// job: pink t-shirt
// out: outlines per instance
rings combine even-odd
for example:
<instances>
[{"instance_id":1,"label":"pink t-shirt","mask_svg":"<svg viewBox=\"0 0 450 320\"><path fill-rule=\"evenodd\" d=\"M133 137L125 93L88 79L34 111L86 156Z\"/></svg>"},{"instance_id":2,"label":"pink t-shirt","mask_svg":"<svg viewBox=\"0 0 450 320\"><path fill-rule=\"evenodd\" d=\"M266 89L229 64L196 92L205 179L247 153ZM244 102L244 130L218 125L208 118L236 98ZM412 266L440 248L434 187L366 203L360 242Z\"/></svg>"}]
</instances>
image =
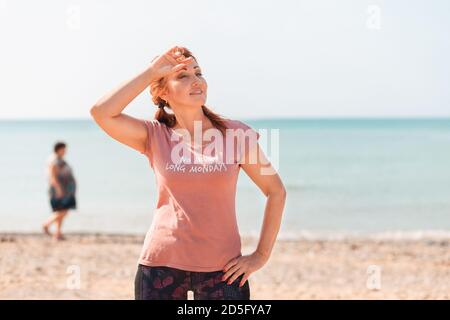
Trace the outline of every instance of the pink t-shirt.
<instances>
[{"instance_id":1,"label":"pink t-shirt","mask_svg":"<svg viewBox=\"0 0 450 320\"><path fill-rule=\"evenodd\" d=\"M198 142L193 139L183 142L182 135L177 131L156 120L144 120L148 134L146 149L143 153L147 157L156 177L158 197L152 223L146 235L138 263L149 266L167 266L188 271L207 272L221 270L232 259L241 255L241 241L238 228L235 209L236 186L243 152L255 146L260 134L242 121L227 119L226 126L234 136L230 137L228 133L217 139L219 144L215 144L215 137ZM201 143L203 147L203 153L195 150ZM177 157L171 154L174 149L179 151ZM173 141L174 137L180 137L179 141Z\"/></svg>"}]
</instances>

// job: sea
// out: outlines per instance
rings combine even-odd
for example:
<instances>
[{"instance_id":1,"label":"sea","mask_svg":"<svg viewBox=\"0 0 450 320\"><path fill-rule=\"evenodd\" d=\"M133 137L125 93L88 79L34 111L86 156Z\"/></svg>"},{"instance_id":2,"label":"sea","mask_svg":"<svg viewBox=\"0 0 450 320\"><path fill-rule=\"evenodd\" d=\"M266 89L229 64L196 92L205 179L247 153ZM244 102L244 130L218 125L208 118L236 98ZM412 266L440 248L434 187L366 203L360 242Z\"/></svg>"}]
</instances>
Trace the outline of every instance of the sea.
<instances>
[{"instance_id":1,"label":"sea","mask_svg":"<svg viewBox=\"0 0 450 320\"><path fill-rule=\"evenodd\" d=\"M450 236L450 118L282 118L278 119L239 119L268 138L260 141L261 147L272 162L287 190L287 196L278 237L288 239L305 237L316 238L366 235L380 237L398 238L432 236ZM52 213L48 197L47 160L56 141L64 141L67 145L66 160L73 169L77 182L77 210L71 210L63 226L64 231L89 233L145 234L151 223L156 202L156 179L146 156L111 138L90 119L62 120L0 120L0 153L0 232L40 232L42 222ZM241 236L260 236L267 198L244 171L240 170L235 207Z\"/></svg>"}]
</instances>

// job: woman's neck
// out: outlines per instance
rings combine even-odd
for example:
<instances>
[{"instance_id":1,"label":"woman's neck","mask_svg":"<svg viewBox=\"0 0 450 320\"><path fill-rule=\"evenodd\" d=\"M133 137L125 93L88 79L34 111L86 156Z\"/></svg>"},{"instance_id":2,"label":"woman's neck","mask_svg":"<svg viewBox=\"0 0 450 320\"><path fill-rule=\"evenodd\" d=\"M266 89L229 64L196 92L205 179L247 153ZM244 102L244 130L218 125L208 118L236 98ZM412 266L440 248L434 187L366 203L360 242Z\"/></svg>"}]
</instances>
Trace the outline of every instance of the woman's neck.
<instances>
[{"instance_id":1,"label":"woman's neck","mask_svg":"<svg viewBox=\"0 0 450 320\"><path fill-rule=\"evenodd\" d=\"M208 117L204 114L202 109L199 109L200 112L193 114L194 113L175 114L177 122L173 128L174 129L184 129L188 130L192 137L194 133L196 125L199 126L199 122L201 125L201 129L202 133L213 126L211 122Z\"/></svg>"}]
</instances>

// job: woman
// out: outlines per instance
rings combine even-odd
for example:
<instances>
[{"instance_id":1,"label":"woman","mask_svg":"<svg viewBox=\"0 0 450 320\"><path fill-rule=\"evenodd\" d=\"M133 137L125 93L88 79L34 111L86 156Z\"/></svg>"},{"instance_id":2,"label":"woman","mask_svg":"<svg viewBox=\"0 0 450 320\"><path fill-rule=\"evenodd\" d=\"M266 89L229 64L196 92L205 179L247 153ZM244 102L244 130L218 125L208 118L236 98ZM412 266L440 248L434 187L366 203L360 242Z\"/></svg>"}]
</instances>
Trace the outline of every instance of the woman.
<instances>
[{"instance_id":1,"label":"woman","mask_svg":"<svg viewBox=\"0 0 450 320\"><path fill-rule=\"evenodd\" d=\"M65 239L61 231L63 221L67 214L69 209L76 209L76 199L75 195L76 189L76 182L71 168L63 158L66 152L66 144L63 142L57 142L54 146L54 153L50 156L48 164L49 190L48 190L51 208L54 213L42 226L45 233L51 236L52 235L48 228L54 223L56 224L56 231L52 238L56 241Z\"/></svg>"},{"instance_id":2,"label":"woman","mask_svg":"<svg viewBox=\"0 0 450 320\"><path fill-rule=\"evenodd\" d=\"M158 199L151 226L145 238L135 278L135 299L186 299L188 290L194 291L194 299L250 299L250 288L247 280L251 273L259 269L267 262L279 230L286 192L278 174L267 175L261 174L262 161L251 164L247 161L256 152L262 153L256 141L260 134L241 121L222 118L205 106L207 85L196 59L188 49L175 46L153 59L147 69L102 98L91 108L90 112L96 123L111 137L146 156L157 180ZM261 236L257 249L252 254L243 256L235 212L235 196L237 177L241 167L268 197ZM159 107L153 120L141 120L122 113L123 109L148 86L154 103ZM207 145L196 137L203 137L214 134L214 142ZM244 129L254 139L252 148L243 135ZM210 148L213 143L217 148Z\"/></svg>"}]
</instances>

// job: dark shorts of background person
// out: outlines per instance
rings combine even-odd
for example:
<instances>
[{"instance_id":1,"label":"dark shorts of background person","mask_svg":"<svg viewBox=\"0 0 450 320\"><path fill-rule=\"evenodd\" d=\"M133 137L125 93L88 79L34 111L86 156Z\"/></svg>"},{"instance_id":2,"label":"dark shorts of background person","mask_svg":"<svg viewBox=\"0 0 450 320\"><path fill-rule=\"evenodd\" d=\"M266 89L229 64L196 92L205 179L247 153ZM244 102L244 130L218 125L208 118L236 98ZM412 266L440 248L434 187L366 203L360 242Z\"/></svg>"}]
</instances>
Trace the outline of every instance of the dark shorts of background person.
<instances>
[{"instance_id":1,"label":"dark shorts of background person","mask_svg":"<svg viewBox=\"0 0 450 320\"><path fill-rule=\"evenodd\" d=\"M238 287L244 275L242 274L231 283L228 286L227 281L222 281L222 276L226 273L221 270L210 272L201 272L187 271L175 268L164 266L146 266L139 263L135 279L135 300L187 300L187 291L193 291L194 296L194 300L250 300L250 289L248 279L242 287Z\"/></svg>"},{"instance_id":2,"label":"dark shorts of background person","mask_svg":"<svg viewBox=\"0 0 450 320\"><path fill-rule=\"evenodd\" d=\"M76 209L76 197L73 195L70 195L59 198L53 197L50 198L50 203L53 212L58 211L70 209Z\"/></svg>"}]
</instances>

